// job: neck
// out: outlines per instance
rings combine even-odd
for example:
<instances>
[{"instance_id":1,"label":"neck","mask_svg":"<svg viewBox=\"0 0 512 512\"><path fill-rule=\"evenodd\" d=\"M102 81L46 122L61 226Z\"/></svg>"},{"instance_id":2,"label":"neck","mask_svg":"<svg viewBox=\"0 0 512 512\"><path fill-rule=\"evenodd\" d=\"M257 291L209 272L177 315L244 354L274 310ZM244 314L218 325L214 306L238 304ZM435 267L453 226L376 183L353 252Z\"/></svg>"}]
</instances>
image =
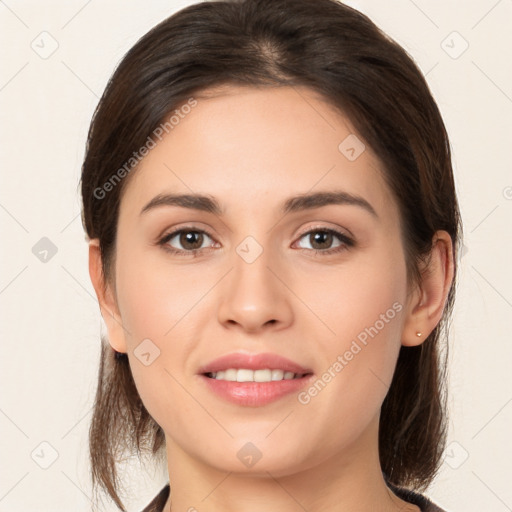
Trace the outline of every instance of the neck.
<instances>
[{"instance_id":1,"label":"neck","mask_svg":"<svg viewBox=\"0 0 512 512\"><path fill-rule=\"evenodd\" d=\"M418 507L401 500L387 487L381 469L377 446L378 424L376 420L366 434L374 443L361 441L346 450L309 467L279 472L261 467L258 472L242 473L221 470L189 456L167 437L166 444L171 493L164 509L165 512L186 511L192 512L207 509L212 512L258 512L270 508L284 512L330 512L357 511L402 512L420 511Z\"/></svg>"}]
</instances>

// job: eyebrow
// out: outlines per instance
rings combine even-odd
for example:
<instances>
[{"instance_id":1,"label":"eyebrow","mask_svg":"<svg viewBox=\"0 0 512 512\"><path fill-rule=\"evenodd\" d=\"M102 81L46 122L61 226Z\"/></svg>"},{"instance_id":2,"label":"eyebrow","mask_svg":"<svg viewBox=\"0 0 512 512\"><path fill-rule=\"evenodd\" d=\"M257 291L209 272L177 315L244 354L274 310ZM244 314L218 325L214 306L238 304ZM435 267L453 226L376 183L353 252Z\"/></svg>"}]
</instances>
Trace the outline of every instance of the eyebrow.
<instances>
[{"instance_id":1,"label":"eyebrow","mask_svg":"<svg viewBox=\"0 0 512 512\"><path fill-rule=\"evenodd\" d=\"M329 205L351 205L360 207L378 219L378 214L372 206L367 200L360 196L349 193L345 191L332 191L330 192L318 192L294 196L287 199L283 204L281 211L282 214L290 213L318 208ZM224 211L217 200L210 196L198 194L159 194L147 203L141 211L141 214L161 206L175 206L208 212L219 216L223 215Z\"/></svg>"}]
</instances>

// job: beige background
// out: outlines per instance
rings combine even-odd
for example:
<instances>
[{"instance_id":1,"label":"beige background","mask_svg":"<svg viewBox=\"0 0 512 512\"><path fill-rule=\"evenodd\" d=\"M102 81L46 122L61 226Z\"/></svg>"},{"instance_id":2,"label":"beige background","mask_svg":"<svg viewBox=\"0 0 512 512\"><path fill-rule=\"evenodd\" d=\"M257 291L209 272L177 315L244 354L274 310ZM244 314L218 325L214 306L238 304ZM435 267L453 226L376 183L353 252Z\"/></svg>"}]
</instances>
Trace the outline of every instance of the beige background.
<instances>
[{"instance_id":1,"label":"beige background","mask_svg":"<svg viewBox=\"0 0 512 512\"><path fill-rule=\"evenodd\" d=\"M0 477L0 512L91 510L87 454L87 432L96 381L99 346L100 315L87 272L87 251L79 216L78 180L88 123L109 76L124 53L151 27L191 1L27 1L0 0L2 66L0 71L1 145L0 230L3 250L0 271L1 345L0 439L2 467ZM511 269L512 173L510 154L512 143L512 1L396 0L390 2L362 1L346 2L363 11L409 51L424 72L442 112L452 141L456 181L464 220L466 253L462 257L457 303L450 342L451 410L449 445L441 473L427 494L451 512L512 511L512 445L510 438L512 419L512 342L512 273ZM139 497L131 503L130 510L140 510L166 482L166 471L151 472L134 464L131 486ZM50 247L46 262L41 261L41 247Z\"/></svg>"}]
</instances>

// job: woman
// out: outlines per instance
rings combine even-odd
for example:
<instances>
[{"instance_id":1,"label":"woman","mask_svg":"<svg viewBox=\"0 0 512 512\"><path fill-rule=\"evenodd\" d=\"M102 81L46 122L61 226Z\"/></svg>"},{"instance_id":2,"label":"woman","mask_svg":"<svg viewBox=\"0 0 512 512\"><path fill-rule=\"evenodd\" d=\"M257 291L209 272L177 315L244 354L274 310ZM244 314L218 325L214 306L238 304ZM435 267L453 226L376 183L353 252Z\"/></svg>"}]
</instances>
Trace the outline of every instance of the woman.
<instances>
[{"instance_id":1,"label":"woman","mask_svg":"<svg viewBox=\"0 0 512 512\"><path fill-rule=\"evenodd\" d=\"M408 54L362 14L334 0L247 0L199 3L183 9L155 27L129 51L110 80L92 121L82 175L83 221L89 241L90 274L108 331L102 345L98 387L90 433L92 476L122 510L118 464L125 453L166 455L169 482L144 511L210 510L351 511L441 511L422 494L440 468L446 435L445 375L447 324L454 300L457 253L462 232L447 135L440 113L420 72Z\"/></svg>"}]
</instances>

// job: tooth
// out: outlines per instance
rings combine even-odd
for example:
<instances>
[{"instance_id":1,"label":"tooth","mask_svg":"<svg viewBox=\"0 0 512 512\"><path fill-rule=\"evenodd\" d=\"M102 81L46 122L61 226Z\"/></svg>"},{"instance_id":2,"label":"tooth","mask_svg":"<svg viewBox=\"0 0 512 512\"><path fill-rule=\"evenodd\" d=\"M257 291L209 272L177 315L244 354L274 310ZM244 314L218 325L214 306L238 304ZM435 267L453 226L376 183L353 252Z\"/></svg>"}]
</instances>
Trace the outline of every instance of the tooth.
<instances>
[{"instance_id":1,"label":"tooth","mask_svg":"<svg viewBox=\"0 0 512 512\"><path fill-rule=\"evenodd\" d=\"M271 370L267 369L261 369L263 370L258 370L254 371L254 381L257 382L269 382L271 379Z\"/></svg>"},{"instance_id":2,"label":"tooth","mask_svg":"<svg viewBox=\"0 0 512 512\"><path fill-rule=\"evenodd\" d=\"M227 381L237 381L237 370L235 369L228 369L223 373L225 373L224 378Z\"/></svg>"},{"instance_id":3,"label":"tooth","mask_svg":"<svg viewBox=\"0 0 512 512\"><path fill-rule=\"evenodd\" d=\"M219 380L245 382L267 382L285 380L289 380L302 377L302 375L287 371L276 369L262 369L258 370L229 368L231 369L228 369L216 372L210 372L210 377Z\"/></svg>"},{"instance_id":4,"label":"tooth","mask_svg":"<svg viewBox=\"0 0 512 512\"><path fill-rule=\"evenodd\" d=\"M271 371L271 380L273 381L282 380L284 375L284 374L283 370L278 370L276 369Z\"/></svg>"},{"instance_id":5,"label":"tooth","mask_svg":"<svg viewBox=\"0 0 512 512\"><path fill-rule=\"evenodd\" d=\"M237 379L235 379L239 382L243 382L254 381L254 371L249 369L238 369L237 375Z\"/></svg>"}]
</instances>

